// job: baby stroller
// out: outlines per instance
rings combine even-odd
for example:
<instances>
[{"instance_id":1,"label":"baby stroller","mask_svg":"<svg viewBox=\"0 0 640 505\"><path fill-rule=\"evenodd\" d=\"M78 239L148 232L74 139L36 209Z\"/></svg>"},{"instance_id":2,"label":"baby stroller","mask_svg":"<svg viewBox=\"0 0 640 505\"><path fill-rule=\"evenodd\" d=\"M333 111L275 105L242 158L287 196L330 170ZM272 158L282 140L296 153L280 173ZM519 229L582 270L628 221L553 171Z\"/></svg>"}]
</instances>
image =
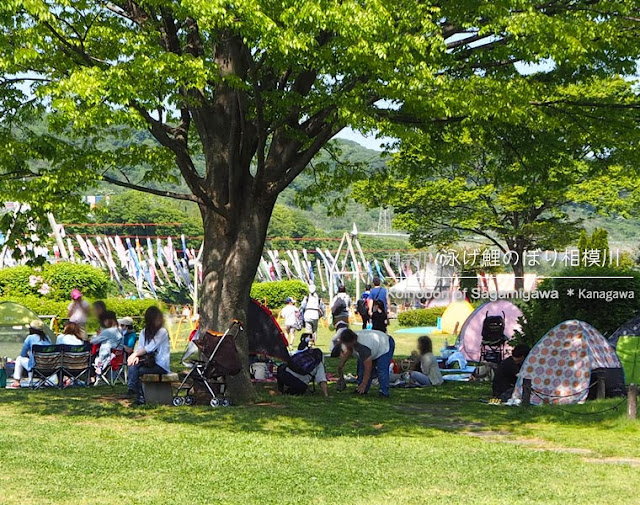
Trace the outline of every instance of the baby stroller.
<instances>
[{"instance_id":1,"label":"baby stroller","mask_svg":"<svg viewBox=\"0 0 640 505\"><path fill-rule=\"evenodd\" d=\"M501 363L504 355L504 349L507 339L505 335L505 314L503 311L501 315L490 315L487 311L483 324L481 336L482 336L481 347L481 362L486 362L493 363L497 365Z\"/></svg>"},{"instance_id":2,"label":"baby stroller","mask_svg":"<svg viewBox=\"0 0 640 505\"><path fill-rule=\"evenodd\" d=\"M235 339L243 327L240 321L234 320L229 328L222 334L211 331L196 337L191 341L182 359L183 364L191 368L177 389L173 398L173 406L191 405L195 403L194 389L198 386L203 386L211 397L209 403L211 407L221 406L226 407L230 405L230 401L226 396L226 377L236 375L241 371L242 366L239 354L235 344ZM199 350L199 359L188 363L184 360Z\"/></svg>"}]
</instances>

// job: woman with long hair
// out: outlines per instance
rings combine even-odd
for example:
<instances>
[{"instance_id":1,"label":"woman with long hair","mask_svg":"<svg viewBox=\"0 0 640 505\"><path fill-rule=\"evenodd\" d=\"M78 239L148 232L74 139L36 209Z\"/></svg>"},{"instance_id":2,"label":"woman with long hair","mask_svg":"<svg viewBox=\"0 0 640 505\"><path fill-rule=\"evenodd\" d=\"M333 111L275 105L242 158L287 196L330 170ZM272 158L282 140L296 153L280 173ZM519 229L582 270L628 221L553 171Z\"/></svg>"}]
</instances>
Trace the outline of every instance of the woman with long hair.
<instances>
[{"instance_id":1,"label":"woman with long hair","mask_svg":"<svg viewBox=\"0 0 640 505\"><path fill-rule=\"evenodd\" d=\"M30 379L31 379L34 362L32 351L32 345L41 345L52 344L44 329L44 324L39 318L30 322L28 336L25 338L20 355L16 358L14 374L13 376L14 380L10 388L21 388L20 381L23 375L23 371L27 371Z\"/></svg>"},{"instance_id":2,"label":"woman with long hair","mask_svg":"<svg viewBox=\"0 0 640 505\"><path fill-rule=\"evenodd\" d=\"M72 322L68 322L64 327L63 332L57 337L56 344L59 345L81 345L86 342L85 337L86 333L85 333L80 325L76 323Z\"/></svg>"},{"instance_id":3,"label":"woman with long hair","mask_svg":"<svg viewBox=\"0 0 640 505\"><path fill-rule=\"evenodd\" d=\"M420 356L420 361L419 363L420 371L415 371L411 372L411 379L422 386L439 385L443 383L443 379L438 365L437 360L433 354L433 344L429 336L422 336L418 338L418 349Z\"/></svg>"},{"instance_id":4,"label":"woman with long hair","mask_svg":"<svg viewBox=\"0 0 640 505\"><path fill-rule=\"evenodd\" d=\"M144 394L140 377L146 374L168 374L170 370L170 341L168 332L164 326L164 315L158 307L152 306L147 309L144 316L145 326L141 333L135 351L128 357L128 380L129 396L136 398L136 403L145 404Z\"/></svg>"}]
</instances>

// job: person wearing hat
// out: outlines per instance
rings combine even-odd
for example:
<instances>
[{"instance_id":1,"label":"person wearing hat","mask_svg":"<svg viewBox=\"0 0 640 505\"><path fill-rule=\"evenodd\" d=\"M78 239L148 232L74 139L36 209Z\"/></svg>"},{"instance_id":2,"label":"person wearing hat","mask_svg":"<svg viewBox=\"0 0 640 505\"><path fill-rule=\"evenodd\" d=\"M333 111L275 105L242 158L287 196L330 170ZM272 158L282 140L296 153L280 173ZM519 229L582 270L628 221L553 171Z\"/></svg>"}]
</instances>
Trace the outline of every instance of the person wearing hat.
<instances>
[{"instance_id":1,"label":"person wearing hat","mask_svg":"<svg viewBox=\"0 0 640 505\"><path fill-rule=\"evenodd\" d=\"M69 322L74 323L78 325L82 334L82 339L85 340L87 335L86 330L86 325L90 310L90 306L88 302L84 300L82 294L79 289L75 288L70 293L72 301L68 306L68 316Z\"/></svg>"},{"instance_id":2,"label":"person wearing hat","mask_svg":"<svg viewBox=\"0 0 640 505\"><path fill-rule=\"evenodd\" d=\"M305 296L301 305L301 309L305 326L305 331L313 334L314 339L316 339L319 319L324 316L324 304L317 293L315 285L311 284L309 287L309 292L307 296Z\"/></svg>"},{"instance_id":3,"label":"person wearing hat","mask_svg":"<svg viewBox=\"0 0 640 505\"><path fill-rule=\"evenodd\" d=\"M25 338L20 355L15 359L14 381L10 388L20 388L20 381L25 370L28 372L29 379L31 377L34 364L32 349L33 345L41 345L52 344L45 331L44 323L39 319L35 319L29 325L29 335Z\"/></svg>"},{"instance_id":4,"label":"person wearing hat","mask_svg":"<svg viewBox=\"0 0 640 505\"><path fill-rule=\"evenodd\" d=\"M280 317L284 320L285 330L290 350L295 343L296 335L296 331L298 329L298 321L299 309L295 306L295 302L290 296L285 300L286 304L285 307L280 312Z\"/></svg>"},{"instance_id":5,"label":"person wearing hat","mask_svg":"<svg viewBox=\"0 0 640 505\"><path fill-rule=\"evenodd\" d=\"M131 317L125 317L118 320L118 323L123 336L123 347L125 351L128 355L132 353L135 348L138 338L134 328L134 323Z\"/></svg>"}]
</instances>

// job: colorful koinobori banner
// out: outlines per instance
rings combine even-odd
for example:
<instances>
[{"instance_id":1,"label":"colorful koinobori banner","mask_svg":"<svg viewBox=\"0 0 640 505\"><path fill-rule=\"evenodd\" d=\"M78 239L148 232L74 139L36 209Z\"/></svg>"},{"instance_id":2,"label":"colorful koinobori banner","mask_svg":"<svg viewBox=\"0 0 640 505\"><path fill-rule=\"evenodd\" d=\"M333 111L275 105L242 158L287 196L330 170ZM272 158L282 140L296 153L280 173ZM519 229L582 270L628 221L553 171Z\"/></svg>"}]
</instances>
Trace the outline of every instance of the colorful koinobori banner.
<instances>
[{"instance_id":1,"label":"colorful koinobori banner","mask_svg":"<svg viewBox=\"0 0 640 505\"><path fill-rule=\"evenodd\" d=\"M50 248L42 244L35 234L30 244L17 246L16 250L3 249L0 266L7 267L25 263L28 258L43 257L49 262L64 261L89 264L108 271L111 279L123 289L123 278L133 282L140 297L157 297L158 290L166 286L181 289L186 289L194 295L196 282L200 283L202 279L202 268L201 264L202 244L198 250L188 247L184 234L179 238L137 238L101 235L85 236L79 234L67 235L62 225L57 225L51 216L50 223L54 231L55 244ZM324 292L335 293L338 286L348 280L353 280L367 284L376 276L392 285L414 276L429 263L433 264L433 255L427 253L411 254L395 253L384 259L367 258L358 241L356 229L344 234L337 251L323 250L265 250L256 275L257 281L269 281L297 279L315 285Z\"/></svg>"}]
</instances>

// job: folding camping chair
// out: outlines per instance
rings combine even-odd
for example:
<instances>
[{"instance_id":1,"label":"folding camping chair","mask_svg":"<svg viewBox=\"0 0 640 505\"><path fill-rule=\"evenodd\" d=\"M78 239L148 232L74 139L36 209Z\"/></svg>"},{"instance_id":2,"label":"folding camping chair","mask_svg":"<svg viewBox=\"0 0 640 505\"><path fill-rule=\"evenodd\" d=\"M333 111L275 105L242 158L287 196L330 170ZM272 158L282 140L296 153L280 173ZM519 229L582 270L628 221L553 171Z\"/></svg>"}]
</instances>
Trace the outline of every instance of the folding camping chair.
<instances>
[{"instance_id":1,"label":"folding camping chair","mask_svg":"<svg viewBox=\"0 0 640 505\"><path fill-rule=\"evenodd\" d=\"M86 387L90 384L91 370L91 344L84 344L82 345L66 345L62 346L62 387L65 388L74 385L83 385ZM69 382L65 384L65 378L69 378Z\"/></svg>"},{"instance_id":2,"label":"folding camping chair","mask_svg":"<svg viewBox=\"0 0 640 505\"><path fill-rule=\"evenodd\" d=\"M34 361L34 365L32 369L32 374L29 387L33 389L40 389L47 386L58 387L61 382L60 374L62 369L62 346L52 345L33 345L31 350ZM56 382L51 379L55 376Z\"/></svg>"},{"instance_id":3,"label":"folding camping chair","mask_svg":"<svg viewBox=\"0 0 640 505\"><path fill-rule=\"evenodd\" d=\"M126 352L122 349L118 348L111 350L112 356L108 365L103 368L101 374L97 375L95 385L97 386L101 381L113 387L118 383L127 385L127 381L128 371L126 361Z\"/></svg>"}]
</instances>

